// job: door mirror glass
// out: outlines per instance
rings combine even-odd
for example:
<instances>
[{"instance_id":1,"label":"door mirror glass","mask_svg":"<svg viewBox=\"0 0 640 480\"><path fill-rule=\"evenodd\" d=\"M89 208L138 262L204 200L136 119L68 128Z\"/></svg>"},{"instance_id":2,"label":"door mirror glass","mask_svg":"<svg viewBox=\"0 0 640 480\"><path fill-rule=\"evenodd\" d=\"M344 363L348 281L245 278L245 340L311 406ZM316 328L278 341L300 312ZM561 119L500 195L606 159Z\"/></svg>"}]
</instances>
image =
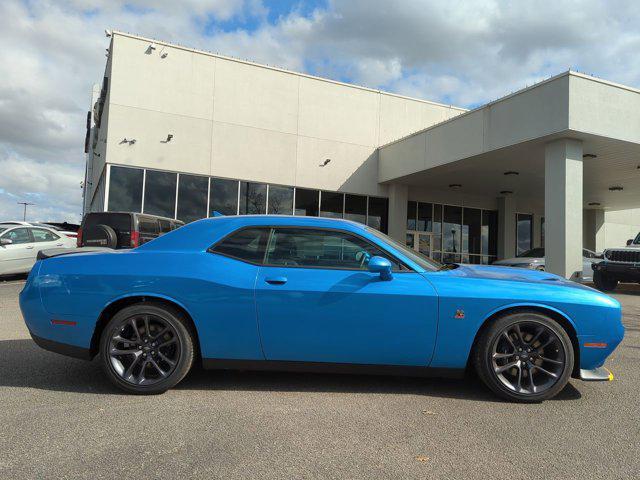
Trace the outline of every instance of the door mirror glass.
<instances>
[{"instance_id":1,"label":"door mirror glass","mask_svg":"<svg viewBox=\"0 0 640 480\"><path fill-rule=\"evenodd\" d=\"M372 273L376 273L380 274L380 278L384 281L390 281L393 277L391 272L392 268L392 264L388 259L378 256L373 256L368 263L368 270Z\"/></svg>"},{"instance_id":2,"label":"door mirror glass","mask_svg":"<svg viewBox=\"0 0 640 480\"><path fill-rule=\"evenodd\" d=\"M11 239L7 238L1 238L0 241L0 245L4 246L5 245L9 245L13 243Z\"/></svg>"}]
</instances>

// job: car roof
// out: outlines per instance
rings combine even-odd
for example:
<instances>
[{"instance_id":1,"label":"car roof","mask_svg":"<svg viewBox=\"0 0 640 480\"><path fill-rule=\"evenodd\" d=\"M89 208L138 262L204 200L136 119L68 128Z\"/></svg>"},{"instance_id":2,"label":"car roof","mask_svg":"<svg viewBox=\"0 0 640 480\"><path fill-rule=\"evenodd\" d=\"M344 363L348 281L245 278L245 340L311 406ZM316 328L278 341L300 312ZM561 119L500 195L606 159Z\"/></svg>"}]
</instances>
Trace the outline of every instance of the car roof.
<instances>
[{"instance_id":1,"label":"car roof","mask_svg":"<svg viewBox=\"0 0 640 480\"><path fill-rule=\"evenodd\" d=\"M146 217L154 219L161 220L178 223L184 226L184 222L182 220L166 217L145 213L136 212L116 211L110 211L106 212L89 212L83 217L85 218L90 215L103 214L114 214L127 215L137 217ZM84 218L82 222L84 223Z\"/></svg>"},{"instance_id":2,"label":"car roof","mask_svg":"<svg viewBox=\"0 0 640 480\"><path fill-rule=\"evenodd\" d=\"M167 233L139 247L138 250L170 250L175 251L202 250L207 248L228 234L238 229L247 227L288 226L332 228L361 233L365 231L367 227L362 224L348 220L319 217L284 215L233 215L208 218L189 223L176 230Z\"/></svg>"}]
</instances>

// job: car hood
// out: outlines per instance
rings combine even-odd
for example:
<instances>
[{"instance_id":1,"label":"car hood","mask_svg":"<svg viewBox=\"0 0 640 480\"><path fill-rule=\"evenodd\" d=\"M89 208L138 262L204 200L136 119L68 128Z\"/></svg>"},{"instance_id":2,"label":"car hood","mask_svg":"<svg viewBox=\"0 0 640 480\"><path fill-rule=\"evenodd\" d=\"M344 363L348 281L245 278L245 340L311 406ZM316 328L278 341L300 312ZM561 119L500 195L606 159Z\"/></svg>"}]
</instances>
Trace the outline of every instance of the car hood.
<instances>
[{"instance_id":1,"label":"car hood","mask_svg":"<svg viewBox=\"0 0 640 480\"><path fill-rule=\"evenodd\" d=\"M517 269L492 265L488 266L482 265L461 265L457 268L449 271L451 274L462 277L495 280L553 285L592 290L594 290L576 282L570 281L560 276L543 271L524 269Z\"/></svg>"}]
</instances>

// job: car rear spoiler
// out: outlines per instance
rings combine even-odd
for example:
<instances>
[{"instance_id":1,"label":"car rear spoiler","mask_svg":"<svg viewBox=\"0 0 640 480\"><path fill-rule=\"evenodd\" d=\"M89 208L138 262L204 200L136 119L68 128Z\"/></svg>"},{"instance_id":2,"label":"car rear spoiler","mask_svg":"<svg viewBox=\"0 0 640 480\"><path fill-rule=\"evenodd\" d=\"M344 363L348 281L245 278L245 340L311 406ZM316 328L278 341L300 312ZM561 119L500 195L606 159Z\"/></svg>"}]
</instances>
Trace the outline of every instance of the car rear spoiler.
<instances>
[{"instance_id":1,"label":"car rear spoiler","mask_svg":"<svg viewBox=\"0 0 640 480\"><path fill-rule=\"evenodd\" d=\"M42 260L58 256L73 254L83 253L98 252L112 252L113 249L102 247L81 247L79 248L59 248L40 250L37 255L37 260Z\"/></svg>"}]
</instances>

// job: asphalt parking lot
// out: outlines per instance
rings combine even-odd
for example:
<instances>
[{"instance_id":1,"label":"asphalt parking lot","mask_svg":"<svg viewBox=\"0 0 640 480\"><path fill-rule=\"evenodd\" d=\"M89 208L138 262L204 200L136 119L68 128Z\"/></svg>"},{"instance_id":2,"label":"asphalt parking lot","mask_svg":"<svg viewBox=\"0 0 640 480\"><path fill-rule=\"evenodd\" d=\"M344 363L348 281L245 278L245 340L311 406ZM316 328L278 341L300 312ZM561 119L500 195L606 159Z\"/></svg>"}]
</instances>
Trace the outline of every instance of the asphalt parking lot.
<instances>
[{"instance_id":1,"label":"asphalt parking lot","mask_svg":"<svg viewBox=\"0 0 640 480\"><path fill-rule=\"evenodd\" d=\"M573 380L557 398L539 405L510 404L495 399L476 380L451 380L311 374L195 371L177 388L157 397L125 396L109 384L97 363L83 362L41 350L30 339L19 312L17 298L23 282L15 279L0 284L0 478L349 478L490 478L494 479L565 478L637 478L640 467L640 289L629 287L615 295L624 305L626 338L607 364L617 376L611 383L585 383Z\"/></svg>"}]
</instances>

